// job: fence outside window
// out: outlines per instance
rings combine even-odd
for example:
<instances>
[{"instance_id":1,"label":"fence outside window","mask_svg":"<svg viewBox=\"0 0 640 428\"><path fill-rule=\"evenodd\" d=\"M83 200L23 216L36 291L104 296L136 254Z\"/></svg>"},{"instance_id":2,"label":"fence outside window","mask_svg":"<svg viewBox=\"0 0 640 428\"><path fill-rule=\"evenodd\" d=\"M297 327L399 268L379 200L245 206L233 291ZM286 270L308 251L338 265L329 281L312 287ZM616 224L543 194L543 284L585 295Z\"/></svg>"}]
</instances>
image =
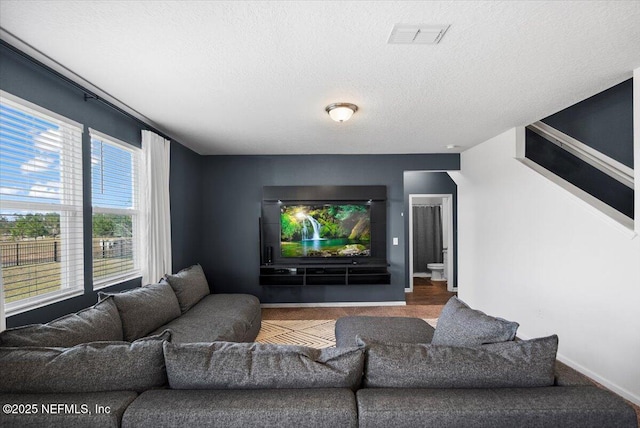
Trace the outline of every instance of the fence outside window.
<instances>
[{"instance_id":1,"label":"fence outside window","mask_svg":"<svg viewBox=\"0 0 640 428\"><path fill-rule=\"evenodd\" d=\"M59 262L61 251L61 240L35 240L33 241L26 241L4 242L0 243L0 258L3 268L53 262ZM109 239L93 239L93 259L113 259L118 258L131 259L133 250L133 242L131 238L114 238Z\"/></svg>"}]
</instances>

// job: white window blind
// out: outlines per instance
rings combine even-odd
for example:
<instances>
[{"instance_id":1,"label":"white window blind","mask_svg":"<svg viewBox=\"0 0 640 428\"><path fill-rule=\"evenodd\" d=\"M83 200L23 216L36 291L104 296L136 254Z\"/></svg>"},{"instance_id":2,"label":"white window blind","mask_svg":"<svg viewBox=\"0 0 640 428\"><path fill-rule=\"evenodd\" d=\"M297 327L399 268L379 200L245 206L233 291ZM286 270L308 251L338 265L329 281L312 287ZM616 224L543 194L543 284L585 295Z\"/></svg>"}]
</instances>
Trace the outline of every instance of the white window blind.
<instances>
[{"instance_id":1,"label":"white window blind","mask_svg":"<svg viewBox=\"0 0 640 428\"><path fill-rule=\"evenodd\" d=\"M94 288L104 287L127 278L140 275L139 247L140 243L139 188L140 149L94 130L90 130L91 138L92 189L93 223L93 272Z\"/></svg>"},{"instance_id":2,"label":"white window blind","mask_svg":"<svg viewBox=\"0 0 640 428\"><path fill-rule=\"evenodd\" d=\"M84 287L83 231L82 212L82 125L0 90L0 256L7 316L83 292Z\"/></svg>"}]
</instances>

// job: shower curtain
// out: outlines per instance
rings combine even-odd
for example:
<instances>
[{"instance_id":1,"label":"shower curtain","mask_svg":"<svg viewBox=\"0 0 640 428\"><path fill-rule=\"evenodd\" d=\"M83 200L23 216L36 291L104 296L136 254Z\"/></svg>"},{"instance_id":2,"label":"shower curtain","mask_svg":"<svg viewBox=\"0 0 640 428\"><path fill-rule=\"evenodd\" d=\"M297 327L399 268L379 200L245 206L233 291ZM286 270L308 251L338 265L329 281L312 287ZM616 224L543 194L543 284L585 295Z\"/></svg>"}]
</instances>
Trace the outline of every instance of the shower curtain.
<instances>
[{"instance_id":1,"label":"shower curtain","mask_svg":"<svg viewBox=\"0 0 640 428\"><path fill-rule=\"evenodd\" d=\"M412 206L413 222L413 272L426 272L428 263L443 263L443 245L441 206L419 206Z\"/></svg>"}]
</instances>

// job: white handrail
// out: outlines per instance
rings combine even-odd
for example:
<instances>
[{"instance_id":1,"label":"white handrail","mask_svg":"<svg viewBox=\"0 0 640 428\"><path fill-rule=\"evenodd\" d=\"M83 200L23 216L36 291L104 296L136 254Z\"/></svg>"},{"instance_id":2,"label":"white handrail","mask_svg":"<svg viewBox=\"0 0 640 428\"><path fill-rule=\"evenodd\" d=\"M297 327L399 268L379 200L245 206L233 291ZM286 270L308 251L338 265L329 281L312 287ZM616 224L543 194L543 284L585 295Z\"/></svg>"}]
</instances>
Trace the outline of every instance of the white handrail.
<instances>
[{"instance_id":1,"label":"white handrail","mask_svg":"<svg viewBox=\"0 0 640 428\"><path fill-rule=\"evenodd\" d=\"M628 187L634 190L634 170L568 135L540 121L527 126L527 128L594 167Z\"/></svg>"}]
</instances>

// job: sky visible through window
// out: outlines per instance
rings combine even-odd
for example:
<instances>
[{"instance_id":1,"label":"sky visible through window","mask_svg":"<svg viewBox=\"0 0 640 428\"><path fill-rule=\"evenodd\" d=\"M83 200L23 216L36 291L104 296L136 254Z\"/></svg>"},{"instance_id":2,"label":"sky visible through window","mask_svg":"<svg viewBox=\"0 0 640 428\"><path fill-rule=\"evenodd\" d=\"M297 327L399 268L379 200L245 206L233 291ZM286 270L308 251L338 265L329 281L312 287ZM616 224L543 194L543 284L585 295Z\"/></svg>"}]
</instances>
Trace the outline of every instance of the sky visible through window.
<instances>
[{"instance_id":1,"label":"sky visible through window","mask_svg":"<svg viewBox=\"0 0 640 428\"><path fill-rule=\"evenodd\" d=\"M24 113L4 104L0 104L0 200L7 200L27 202L33 202L38 201L56 203L60 203L60 158L61 138L58 125L28 114Z\"/></svg>"},{"instance_id":2,"label":"sky visible through window","mask_svg":"<svg viewBox=\"0 0 640 428\"><path fill-rule=\"evenodd\" d=\"M104 143L98 139L92 139L92 198L94 206L113 208L133 208L132 163L132 154L128 151L109 144Z\"/></svg>"},{"instance_id":3,"label":"sky visible through window","mask_svg":"<svg viewBox=\"0 0 640 428\"><path fill-rule=\"evenodd\" d=\"M41 202L60 203L62 188L60 166L63 140L59 125L54 123L18 110L5 104L0 104L0 201ZM118 208L133 208L133 198L131 186L132 174L131 152L104 143L93 138L91 155L93 204L103 207ZM3 212L5 207L0 207Z\"/></svg>"}]
</instances>

